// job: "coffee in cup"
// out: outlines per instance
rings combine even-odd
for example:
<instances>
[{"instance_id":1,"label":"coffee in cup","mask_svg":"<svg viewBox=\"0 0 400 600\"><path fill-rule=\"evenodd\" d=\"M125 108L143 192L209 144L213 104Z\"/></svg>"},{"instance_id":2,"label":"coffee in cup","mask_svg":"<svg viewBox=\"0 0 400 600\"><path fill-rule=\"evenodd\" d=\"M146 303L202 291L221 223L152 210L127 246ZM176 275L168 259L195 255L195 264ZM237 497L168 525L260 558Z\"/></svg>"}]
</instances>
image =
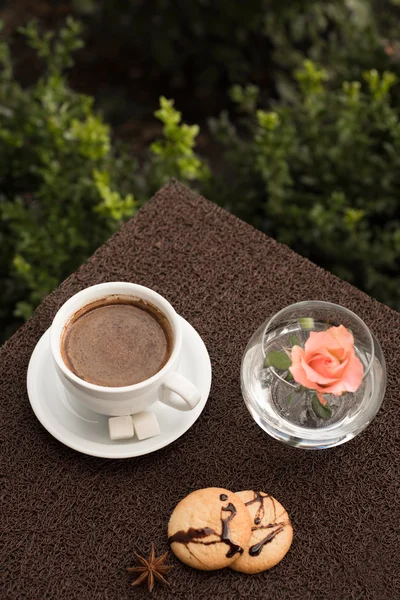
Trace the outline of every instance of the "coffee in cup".
<instances>
[{"instance_id":1,"label":"coffee in cup","mask_svg":"<svg viewBox=\"0 0 400 600\"><path fill-rule=\"evenodd\" d=\"M194 384L177 371L182 352L182 320L168 301L155 291L140 285L127 282L108 282L89 287L75 294L61 306L53 320L50 337L50 346L57 373L68 402L76 412L86 410L111 417L126 417L147 411L158 401L177 410L194 410L201 398L201 394Z\"/></svg>"},{"instance_id":2,"label":"coffee in cup","mask_svg":"<svg viewBox=\"0 0 400 600\"><path fill-rule=\"evenodd\" d=\"M72 373L81 379L93 384L108 387L118 387L134 385L148 379L160 371L170 358L174 342L173 332L170 323L162 311L148 301L137 297L125 295L110 295L85 305L73 314L65 326L61 338L61 352L64 363Z\"/></svg>"}]
</instances>

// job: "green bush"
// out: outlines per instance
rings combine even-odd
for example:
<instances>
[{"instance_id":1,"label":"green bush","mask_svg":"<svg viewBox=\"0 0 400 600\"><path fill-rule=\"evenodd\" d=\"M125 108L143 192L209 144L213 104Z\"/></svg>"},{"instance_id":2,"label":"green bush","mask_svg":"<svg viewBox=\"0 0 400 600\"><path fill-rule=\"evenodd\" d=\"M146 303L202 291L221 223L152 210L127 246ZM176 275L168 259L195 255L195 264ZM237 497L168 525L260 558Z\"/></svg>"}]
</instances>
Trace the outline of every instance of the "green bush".
<instances>
[{"instance_id":1,"label":"green bush","mask_svg":"<svg viewBox=\"0 0 400 600\"><path fill-rule=\"evenodd\" d=\"M244 115L236 127L226 114L211 122L212 131L223 146L224 158L224 173L214 180L205 193L255 225L326 268L390 305L400 308L398 277L400 265L400 132L399 109L391 104L390 90L398 78L387 71L381 77L375 69L365 72L362 81L345 82L335 89L328 88L328 74L307 59L302 69L295 73L300 91L291 105L277 105L273 111L257 109L258 89L253 86L232 88L232 97Z\"/></svg>"},{"instance_id":2,"label":"green bush","mask_svg":"<svg viewBox=\"0 0 400 600\"><path fill-rule=\"evenodd\" d=\"M374 68L381 71L389 68L400 75L397 46L399 38L398 22L393 5L397 0L327 0L319 1L297 0L276 6L276 10L267 13L264 20L264 30L273 47L271 61L273 65L277 89L280 97L290 101L296 93L296 87L292 74L307 58L321 65L327 72L331 86L346 80L361 79L363 71Z\"/></svg>"},{"instance_id":3,"label":"green bush","mask_svg":"<svg viewBox=\"0 0 400 600\"><path fill-rule=\"evenodd\" d=\"M258 0L240 7L232 7L225 20L236 23L235 35L245 28L244 46L233 44L251 64L252 57L243 50L256 30L266 36L275 68L275 82L286 102L271 109L271 100L256 85L234 86L230 96L239 111L233 122L226 112L210 122L211 133L222 147L222 155L214 174L196 154L195 147L199 127L182 123L182 114L175 109L172 101L162 97L155 115L163 124L163 133L137 161L126 148L112 140L109 127L94 109L93 99L69 89L64 70L72 65L71 54L82 46L80 25L70 18L57 35L49 31L41 37L34 23L22 30L28 42L44 63L44 73L33 86L23 89L14 76L9 44L0 40L0 285L2 292L0 307L0 325L4 340L11 332L57 284L72 272L126 219L160 187L173 176L197 188L209 197L304 255L390 305L400 308L400 292L396 284L400 265L399 165L400 147L399 103L395 74L385 71L391 61L400 74L396 30L387 29L388 40L381 39L372 1L363 4L358 0L279 3ZM200 50L207 36L209 14L214 8L205 1L199 6L183 3L180 12L199 10L188 23L186 35L200 38ZM326 70L308 59L294 77L285 77L306 53L323 60ZM171 66L180 49L171 30L172 42ZM159 2L160 13L172 11L172 2ZM146 3L135 4L150 19ZM250 71L238 68L242 75L229 74L243 80ZM221 60L221 70L227 60L235 72L235 59ZM220 30L225 43L229 31ZM264 15L260 22L249 17ZM165 36L170 30L159 25ZM202 57L207 68L207 54Z\"/></svg>"},{"instance_id":4,"label":"green bush","mask_svg":"<svg viewBox=\"0 0 400 600\"><path fill-rule=\"evenodd\" d=\"M278 0L249 0L245 2L233 2L229 0L155 0L148 2L137 0L75 0L72 5L85 19L94 39L100 39L114 48L120 46L122 55L135 56L151 73L154 69L168 75L173 85L184 86L203 95L214 88L224 86L228 83L244 83L250 81L265 86L270 91L276 87L282 97L290 98L295 91L290 74L307 58L320 63L328 70L332 80L336 77L346 79L359 78L363 70L373 68L398 70L398 50L392 42L398 43L398 0L293 0L289 2Z\"/></svg>"},{"instance_id":5,"label":"green bush","mask_svg":"<svg viewBox=\"0 0 400 600\"><path fill-rule=\"evenodd\" d=\"M163 137L152 143L142 162L141 175L136 178L136 185L137 193L144 201L151 197L159 188L168 182L174 177L185 183L194 187L201 182L209 181L210 175L208 167L196 154L194 150L197 136L200 130L198 125L188 125L182 122L182 114L174 108L174 101L161 96L159 109L155 111L154 116L163 123Z\"/></svg>"},{"instance_id":6,"label":"green bush","mask_svg":"<svg viewBox=\"0 0 400 600\"><path fill-rule=\"evenodd\" d=\"M104 45L110 44L114 48L119 45L123 54L138 57L137 62L148 68L149 73L154 69L170 76L174 85L185 85L202 93L227 79L231 81L245 81L251 69L261 70L265 64L269 43L262 30L265 0L249 0L245 3L226 0L154 0L150 2L133 0L74 0L73 5L77 13L85 19L94 39L101 39Z\"/></svg>"},{"instance_id":7,"label":"green bush","mask_svg":"<svg viewBox=\"0 0 400 600\"><path fill-rule=\"evenodd\" d=\"M6 42L0 42L0 285L1 292L0 313L1 338L5 339L22 320L28 318L39 302L73 271L128 218L132 216L137 208L173 174L188 183L207 174L205 170L192 151L199 128L181 123L181 115L173 107L173 102L162 99L158 116L164 124L165 138L155 142L146 162L140 169L130 153L112 142L109 127L93 109L93 98L73 92L67 85L63 70L72 65L71 53L82 46L80 24L69 18L56 37L51 31L41 37L35 24L31 22L22 32L30 45L44 62L44 75L31 87L23 89L14 77L10 47Z\"/></svg>"},{"instance_id":8,"label":"green bush","mask_svg":"<svg viewBox=\"0 0 400 600\"><path fill-rule=\"evenodd\" d=\"M1 310L2 322L7 321L12 310L16 317L27 318L35 306L64 278L81 264L100 243L116 229L124 218L133 214L136 206L133 196L128 191L130 166L124 156L117 156L112 149L109 128L93 111L93 102L91 98L75 93L69 89L62 74L64 69L72 64L71 53L81 46L79 25L70 18L57 37L49 32L41 39L34 23L22 30L29 44L46 63L46 73L33 87L23 90L14 78L10 50L5 41L0 44L0 60L2 68L0 76L0 242L5 251L1 253L0 276L2 293ZM113 190L118 181L118 191Z\"/></svg>"}]
</instances>

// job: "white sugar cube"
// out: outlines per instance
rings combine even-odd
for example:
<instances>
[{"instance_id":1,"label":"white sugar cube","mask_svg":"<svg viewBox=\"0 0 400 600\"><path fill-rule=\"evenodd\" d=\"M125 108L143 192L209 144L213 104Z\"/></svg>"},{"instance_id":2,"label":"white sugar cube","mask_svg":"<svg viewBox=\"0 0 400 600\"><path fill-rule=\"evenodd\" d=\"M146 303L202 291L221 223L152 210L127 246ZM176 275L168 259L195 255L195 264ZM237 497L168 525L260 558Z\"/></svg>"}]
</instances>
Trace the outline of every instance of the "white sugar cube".
<instances>
[{"instance_id":1,"label":"white sugar cube","mask_svg":"<svg viewBox=\"0 0 400 600\"><path fill-rule=\"evenodd\" d=\"M156 436L160 434L160 430L158 422L155 414L149 411L144 411L139 413L132 415L131 419L132 419L136 434L139 440L141 440Z\"/></svg>"},{"instance_id":2,"label":"white sugar cube","mask_svg":"<svg viewBox=\"0 0 400 600\"><path fill-rule=\"evenodd\" d=\"M128 439L134 437L134 427L131 416L122 416L109 418L109 433L111 440Z\"/></svg>"}]
</instances>

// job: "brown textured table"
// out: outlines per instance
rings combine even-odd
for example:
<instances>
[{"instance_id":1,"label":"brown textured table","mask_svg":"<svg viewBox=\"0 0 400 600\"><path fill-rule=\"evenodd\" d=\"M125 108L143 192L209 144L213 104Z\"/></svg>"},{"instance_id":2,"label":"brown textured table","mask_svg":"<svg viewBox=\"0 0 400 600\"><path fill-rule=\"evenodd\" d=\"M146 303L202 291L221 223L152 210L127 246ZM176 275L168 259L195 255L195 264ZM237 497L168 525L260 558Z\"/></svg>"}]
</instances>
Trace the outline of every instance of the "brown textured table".
<instances>
[{"instance_id":1,"label":"brown textured table","mask_svg":"<svg viewBox=\"0 0 400 600\"><path fill-rule=\"evenodd\" d=\"M235 490L253 488L271 492L286 506L292 518L295 535L291 551L279 566L258 576L246 576L228 570L208 573L194 571L170 558L176 567L169 576L171 588L155 588L154 598L196 599L393 600L400 599L399 504L400 427L398 350L400 334L400 315L326 272L175 182L163 188L156 197L41 304L33 316L0 351L1 513L0 598L36 600L117 600L149 598L148 588L131 588L127 567L132 566L134 550L147 554L153 541L159 554L167 549L166 526L175 503L195 488L220 486ZM26 373L30 355L60 305L75 292L89 285L109 280L127 280L150 286L167 297L181 314L200 332L209 350L213 368L213 384L208 404L196 424L180 439L164 449L141 458L112 461L85 456L63 446L44 430L31 411L26 392ZM385 402L373 423L357 439L335 449L312 452L287 447L269 438L252 420L242 400L239 379L240 360L248 338L266 316L291 303L306 299L322 299L340 303L358 313L374 331L383 346L388 368L388 386Z\"/></svg>"}]
</instances>

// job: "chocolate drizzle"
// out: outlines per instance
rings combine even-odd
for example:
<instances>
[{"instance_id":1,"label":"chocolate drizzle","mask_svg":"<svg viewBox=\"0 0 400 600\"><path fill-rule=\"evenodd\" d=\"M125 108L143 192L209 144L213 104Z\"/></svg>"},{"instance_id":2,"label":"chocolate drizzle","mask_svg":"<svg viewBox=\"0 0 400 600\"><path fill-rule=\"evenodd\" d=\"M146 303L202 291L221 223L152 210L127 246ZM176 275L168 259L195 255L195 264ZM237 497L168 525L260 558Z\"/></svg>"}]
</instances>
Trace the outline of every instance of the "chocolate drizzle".
<instances>
[{"instance_id":1,"label":"chocolate drizzle","mask_svg":"<svg viewBox=\"0 0 400 600\"><path fill-rule=\"evenodd\" d=\"M261 540L261 541L254 545L249 548L249 555L253 557L257 556L261 553L263 546L271 542L284 528L285 527L281 526L280 527ZM271 524L272 527L276 524Z\"/></svg>"},{"instance_id":2,"label":"chocolate drizzle","mask_svg":"<svg viewBox=\"0 0 400 600\"><path fill-rule=\"evenodd\" d=\"M227 506L222 508L222 510L230 513L227 519L221 519L223 526L221 536L221 541L226 544L229 545L229 549L226 555L227 558L232 558L236 553L243 554L243 548L233 542L230 536L230 523L236 514L236 510L235 506L231 502Z\"/></svg>"},{"instance_id":3,"label":"chocolate drizzle","mask_svg":"<svg viewBox=\"0 0 400 600\"><path fill-rule=\"evenodd\" d=\"M229 558L233 557L236 553L243 554L243 548L237 544L235 544L231 538L230 525L231 522L237 513L236 508L231 502L226 507L222 507L221 514L222 532L219 534L209 527L199 528L190 528L186 531L180 530L168 538L170 545L174 542L183 544L187 547L189 543L205 545L212 545L220 543L224 543L230 547L225 557ZM217 535L219 539L208 541L203 539L212 535ZM222 515L222 511L230 513L228 517L225 520ZM226 496L225 494L221 494L220 498L222 501L222 496Z\"/></svg>"},{"instance_id":4,"label":"chocolate drizzle","mask_svg":"<svg viewBox=\"0 0 400 600\"><path fill-rule=\"evenodd\" d=\"M259 555L265 545L273 541L273 540L285 527L286 523L281 522L277 522L276 505L273 497L268 494L262 494L262 492L254 491L254 498L244 504L248 506L258 502L260 503L254 518L254 527L252 527L252 531L263 529L271 529L275 527L277 528L270 533L259 542L250 547L248 552L250 556L254 557ZM265 525L260 525L265 516L265 511L264 500L268 497L272 503L274 514L273 522Z\"/></svg>"},{"instance_id":5,"label":"chocolate drizzle","mask_svg":"<svg viewBox=\"0 0 400 600\"><path fill-rule=\"evenodd\" d=\"M216 533L213 529L206 527L202 528L190 528L186 531L182 530L176 532L176 533L169 537L169 543L175 542L180 543L186 545L189 543L201 543L205 545L209 545L217 542L200 542L200 540Z\"/></svg>"},{"instance_id":6,"label":"chocolate drizzle","mask_svg":"<svg viewBox=\"0 0 400 600\"><path fill-rule=\"evenodd\" d=\"M275 527L281 526L285 526L285 523L281 523L270 523L266 525L264 525L256 526L251 528L252 531L264 529L269 529Z\"/></svg>"},{"instance_id":7,"label":"chocolate drizzle","mask_svg":"<svg viewBox=\"0 0 400 600\"><path fill-rule=\"evenodd\" d=\"M271 498L274 505L274 511L275 509L275 505L273 501L273 498L269 496L269 494L262 495L262 492L258 491L254 491L254 495L255 495L253 499L245 503L246 506L252 505L254 503L259 502L259 506L256 513L254 520L254 525L259 525L264 517L265 515L264 498Z\"/></svg>"}]
</instances>

